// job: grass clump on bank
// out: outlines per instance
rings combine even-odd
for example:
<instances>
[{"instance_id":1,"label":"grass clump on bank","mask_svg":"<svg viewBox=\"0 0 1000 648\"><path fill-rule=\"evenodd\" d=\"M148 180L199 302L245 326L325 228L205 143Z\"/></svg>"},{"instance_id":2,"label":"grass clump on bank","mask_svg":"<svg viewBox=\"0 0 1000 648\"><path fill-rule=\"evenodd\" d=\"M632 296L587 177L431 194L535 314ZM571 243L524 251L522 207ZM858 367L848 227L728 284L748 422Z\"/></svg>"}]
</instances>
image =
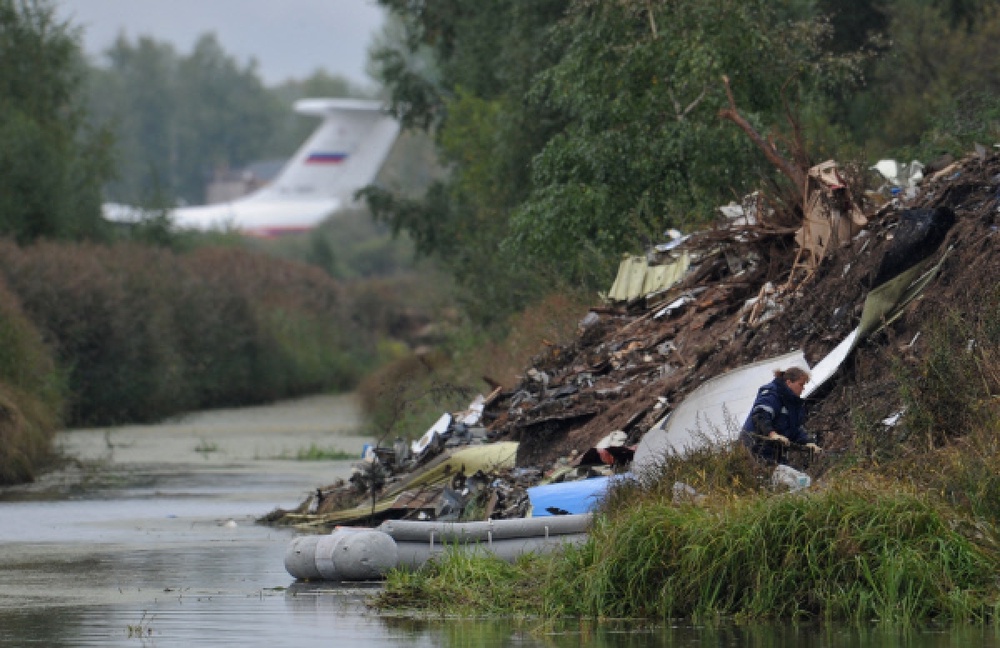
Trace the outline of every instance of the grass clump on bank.
<instances>
[{"instance_id":1,"label":"grass clump on bank","mask_svg":"<svg viewBox=\"0 0 1000 648\"><path fill-rule=\"evenodd\" d=\"M538 615L544 607L544 590L538 584L543 572L551 570L554 565L550 557L526 553L512 564L485 552L450 549L415 572L399 570L390 573L385 587L374 599L373 604L380 609L396 608L421 610L451 616L493 616Z\"/></svg>"},{"instance_id":2,"label":"grass clump on bank","mask_svg":"<svg viewBox=\"0 0 1000 648\"><path fill-rule=\"evenodd\" d=\"M308 448L299 449L294 458L299 461L314 461L349 460L358 458L357 453L351 453L336 447L321 447L315 444L311 444Z\"/></svg>"},{"instance_id":3,"label":"grass clump on bank","mask_svg":"<svg viewBox=\"0 0 1000 648\"><path fill-rule=\"evenodd\" d=\"M26 316L18 299L0 277L0 485L19 483L33 479L36 470L48 457L51 438L61 422L65 392L65 375L58 370L39 333Z\"/></svg>"},{"instance_id":4,"label":"grass clump on bank","mask_svg":"<svg viewBox=\"0 0 1000 648\"><path fill-rule=\"evenodd\" d=\"M927 498L883 485L832 488L802 496L751 495L700 506L677 504L655 495L597 517L588 543L550 556L524 558L510 566L495 559L454 554L413 574L394 572L374 604L379 607L403 607L470 615L533 614L548 618L712 618L722 615L746 619L803 618L898 624L932 621L987 621L994 617L997 595L995 574L1000 562L993 543L961 533L957 520Z\"/></svg>"},{"instance_id":5,"label":"grass clump on bank","mask_svg":"<svg viewBox=\"0 0 1000 648\"><path fill-rule=\"evenodd\" d=\"M927 499L903 492L884 492L884 484L877 488L834 488L805 496L747 497L716 507L677 506L661 500L644 501L618 515L605 516L595 526L591 542L581 550L568 551L553 600L561 600L560 611L576 616L609 617L708 617L732 615L749 619L816 617L863 622L907 623L930 620L982 621L992 616L997 556L992 547L975 543L954 529L953 520Z\"/></svg>"}]
</instances>

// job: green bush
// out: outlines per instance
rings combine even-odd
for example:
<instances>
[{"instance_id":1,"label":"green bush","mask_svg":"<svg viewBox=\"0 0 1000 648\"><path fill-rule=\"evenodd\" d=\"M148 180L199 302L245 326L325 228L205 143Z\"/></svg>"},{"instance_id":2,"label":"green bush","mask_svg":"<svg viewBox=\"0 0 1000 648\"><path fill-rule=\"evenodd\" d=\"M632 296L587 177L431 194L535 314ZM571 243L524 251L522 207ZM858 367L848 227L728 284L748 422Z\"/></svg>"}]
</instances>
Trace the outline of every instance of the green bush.
<instances>
[{"instance_id":1,"label":"green bush","mask_svg":"<svg viewBox=\"0 0 1000 648\"><path fill-rule=\"evenodd\" d=\"M64 390L63 377L58 371L38 332L26 318L15 296L8 290L5 282L0 278L0 485L30 480L39 464L48 456L50 439L61 422Z\"/></svg>"},{"instance_id":2,"label":"green bush","mask_svg":"<svg viewBox=\"0 0 1000 648\"><path fill-rule=\"evenodd\" d=\"M78 426L154 420L196 408L245 405L331 389L351 387L374 356L372 333L361 331L348 319L351 311L338 284L319 269L234 248L200 248L186 255L124 242L113 246L43 243L21 249L10 241L0 243L0 277L4 275L67 374L70 399L67 422Z\"/></svg>"}]
</instances>

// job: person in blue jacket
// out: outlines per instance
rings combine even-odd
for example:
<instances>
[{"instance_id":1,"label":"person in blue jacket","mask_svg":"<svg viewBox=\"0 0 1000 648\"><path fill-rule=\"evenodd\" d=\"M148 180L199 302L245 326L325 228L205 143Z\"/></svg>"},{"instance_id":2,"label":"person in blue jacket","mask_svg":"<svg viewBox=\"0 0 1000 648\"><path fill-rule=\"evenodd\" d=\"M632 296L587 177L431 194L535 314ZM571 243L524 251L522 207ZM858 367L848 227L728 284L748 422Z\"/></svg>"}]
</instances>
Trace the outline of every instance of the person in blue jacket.
<instances>
[{"instance_id":1,"label":"person in blue jacket","mask_svg":"<svg viewBox=\"0 0 1000 648\"><path fill-rule=\"evenodd\" d=\"M810 377L806 371L796 366L788 369L775 371L773 381L759 388L755 401L740 434L740 439L753 455L769 462L783 462L783 449L792 443L803 446L814 452L821 451L814 438L804 430L805 418L805 408L801 394Z\"/></svg>"}]
</instances>

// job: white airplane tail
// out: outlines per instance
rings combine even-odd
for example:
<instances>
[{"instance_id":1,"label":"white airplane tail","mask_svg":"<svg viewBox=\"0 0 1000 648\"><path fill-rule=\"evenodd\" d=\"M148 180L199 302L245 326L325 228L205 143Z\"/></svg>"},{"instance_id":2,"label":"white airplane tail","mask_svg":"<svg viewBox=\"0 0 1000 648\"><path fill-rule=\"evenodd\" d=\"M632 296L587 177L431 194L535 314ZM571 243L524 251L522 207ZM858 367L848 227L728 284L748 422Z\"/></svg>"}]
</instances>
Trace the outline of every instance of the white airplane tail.
<instances>
[{"instance_id":1,"label":"white airplane tail","mask_svg":"<svg viewBox=\"0 0 1000 648\"><path fill-rule=\"evenodd\" d=\"M323 121L319 127L296 152L273 182L247 198L252 200L307 201L336 199L345 207L354 202L353 193L373 181L389 152L399 132L399 123L383 112L381 102L343 99L304 99L295 103L294 109L299 113L321 117Z\"/></svg>"},{"instance_id":2,"label":"white airplane tail","mask_svg":"<svg viewBox=\"0 0 1000 648\"><path fill-rule=\"evenodd\" d=\"M384 112L382 102L350 99L302 99L294 105L296 112L323 117L322 123L291 158L273 182L250 194L227 203L178 208L169 212L174 224L180 228L206 229L235 229L251 235L268 236L311 229L335 211L355 204L354 193L375 180L399 133L400 123ZM112 220L127 220L129 211L115 205L105 205L105 216Z\"/></svg>"}]
</instances>

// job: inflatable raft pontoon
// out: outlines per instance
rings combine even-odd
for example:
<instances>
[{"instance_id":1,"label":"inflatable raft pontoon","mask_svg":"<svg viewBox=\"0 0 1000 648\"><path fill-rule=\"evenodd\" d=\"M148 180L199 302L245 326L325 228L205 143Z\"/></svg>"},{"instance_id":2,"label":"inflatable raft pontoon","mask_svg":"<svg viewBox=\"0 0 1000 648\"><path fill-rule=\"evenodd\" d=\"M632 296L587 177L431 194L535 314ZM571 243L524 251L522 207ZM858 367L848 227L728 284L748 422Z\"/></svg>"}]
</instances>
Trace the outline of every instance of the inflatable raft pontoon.
<instances>
[{"instance_id":1,"label":"inflatable raft pontoon","mask_svg":"<svg viewBox=\"0 0 1000 648\"><path fill-rule=\"evenodd\" d=\"M295 537L287 548L284 561L286 570L293 578L304 580L357 581L380 579L393 568L415 569L452 547L489 552L509 562L526 553L547 553L567 543L579 544L586 540L591 518L589 514L460 523L390 520L375 528L339 527L327 535L308 535Z\"/></svg>"}]
</instances>

